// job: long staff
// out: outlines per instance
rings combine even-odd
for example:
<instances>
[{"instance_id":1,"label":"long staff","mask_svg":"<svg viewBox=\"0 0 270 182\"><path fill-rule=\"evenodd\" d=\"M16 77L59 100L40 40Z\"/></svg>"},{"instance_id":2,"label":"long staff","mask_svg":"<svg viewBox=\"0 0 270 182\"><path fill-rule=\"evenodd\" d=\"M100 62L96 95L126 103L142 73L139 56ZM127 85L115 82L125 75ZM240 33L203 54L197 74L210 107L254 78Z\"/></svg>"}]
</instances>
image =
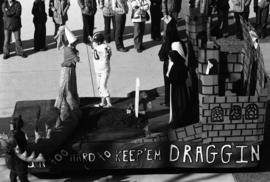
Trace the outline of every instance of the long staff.
<instances>
[{"instance_id":1,"label":"long staff","mask_svg":"<svg viewBox=\"0 0 270 182\"><path fill-rule=\"evenodd\" d=\"M92 84L92 88L94 97L95 97L95 91L94 86L93 75L91 67L91 62L89 53L87 45L86 46L87 53L89 66L91 80Z\"/></svg>"}]
</instances>

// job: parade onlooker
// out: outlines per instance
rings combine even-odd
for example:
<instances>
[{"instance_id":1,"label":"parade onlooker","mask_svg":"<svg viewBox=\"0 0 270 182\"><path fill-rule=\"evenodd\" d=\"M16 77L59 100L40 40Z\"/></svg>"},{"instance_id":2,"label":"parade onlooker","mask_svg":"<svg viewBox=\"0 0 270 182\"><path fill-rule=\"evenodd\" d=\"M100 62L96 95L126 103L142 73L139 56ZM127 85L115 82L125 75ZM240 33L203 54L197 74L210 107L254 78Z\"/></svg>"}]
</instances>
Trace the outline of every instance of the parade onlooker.
<instances>
[{"instance_id":1,"label":"parade onlooker","mask_svg":"<svg viewBox=\"0 0 270 182\"><path fill-rule=\"evenodd\" d=\"M25 53L23 51L21 39L21 26L22 28L21 21L21 12L22 10L20 2L19 2L15 0L5 0L5 1L2 5L3 18L4 26L4 34L5 36L3 50L4 56L3 54L3 59L7 59L9 56L9 49L11 37L12 32L13 33L15 38L16 54L24 58L26 57Z\"/></svg>"},{"instance_id":2,"label":"parade onlooker","mask_svg":"<svg viewBox=\"0 0 270 182\"><path fill-rule=\"evenodd\" d=\"M150 1L148 0L131 0L132 14L132 21L134 25L134 46L138 53L142 52L144 50L143 43L143 37L145 29L145 23L148 18L149 21L149 15L147 12L147 11L150 7Z\"/></svg>"},{"instance_id":3,"label":"parade onlooker","mask_svg":"<svg viewBox=\"0 0 270 182\"><path fill-rule=\"evenodd\" d=\"M162 11L164 18L165 19L163 20L168 19L168 17L169 17L173 18L176 22L177 21L178 16L180 12L182 3L182 0L162 0ZM164 30L163 29L164 35L166 34L166 30L167 24L164 20Z\"/></svg>"},{"instance_id":4,"label":"parade onlooker","mask_svg":"<svg viewBox=\"0 0 270 182\"><path fill-rule=\"evenodd\" d=\"M217 29L218 27L218 37L222 36L224 37L228 37L229 33L228 32L228 22L229 6L229 0L216 0L216 6L218 18Z\"/></svg>"},{"instance_id":5,"label":"parade onlooker","mask_svg":"<svg viewBox=\"0 0 270 182\"><path fill-rule=\"evenodd\" d=\"M125 28L126 18L126 14L128 13L128 9L127 0L112 0L112 8L115 14L115 42L117 50L121 52L126 52L129 50L124 46L123 41L123 36Z\"/></svg>"},{"instance_id":6,"label":"parade onlooker","mask_svg":"<svg viewBox=\"0 0 270 182\"><path fill-rule=\"evenodd\" d=\"M153 40L160 41L161 39L161 35L160 33L161 29L160 27L161 21L162 15L163 17L161 10L161 0L151 0L150 12L151 14L151 37Z\"/></svg>"},{"instance_id":7,"label":"parade onlooker","mask_svg":"<svg viewBox=\"0 0 270 182\"><path fill-rule=\"evenodd\" d=\"M4 38L4 32L3 17L3 13L1 9L0 11L0 54L4 53L3 52L3 48ZM3 4L4 0L0 0L0 7L2 7L2 2Z\"/></svg>"},{"instance_id":8,"label":"parade onlooker","mask_svg":"<svg viewBox=\"0 0 270 182\"><path fill-rule=\"evenodd\" d=\"M33 5L32 12L33 16L34 16L33 20L35 28L34 39L34 50L36 51L43 50L47 50L46 45L46 27L47 15L45 9L45 4L44 0L35 0Z\"/></svg>"},{"instance_id":9,"label":"parade onlooker","mask_svg":"<svg viewBox=\"0 0 270 182\"><path fill-rule=\"evenodd\" d=\"M99 94L101 98L101 102L100 103L95 105L95 107L104 107L109 108L107 107L112 107L112 104L111 104L109 91L107 87L107 83L109 78L110 72L110 58L112 54L111 49L108 44L104 43L104 36L100 33L99 32L94 34L93 38L89 37L90 39L91 47L93 50L93 61L95 70Z\"/></svg>"},{"instance_id":10,"label":"parade onlooker","mask_svg":"<svg viewBox=\"0 0 270 182\"><path fill-rule=\"evenodd\" d=\"M180 38L179 38L175 20L172 19L168 24L167 27L163 41L163 42L158 54L160 59L163 63L163 73L165 89L165 99L164 104L167 106L169 106L170 100L170 86L168 78L166 75L168 67L168 62L169 58L168 55L171 49L171 45L173 41L174 42L180 41Z\"/></svg>"},{"instance_id":11,"label":"parade onlooker","mask_svg":"<svg viewBox=\"0 0 270 182\"><path fill-rule=\"evenodd\" d=\"M22 119L20 115L19 117L14 117L10 123L10 130L11 136L10 136L8 141L9 145L7 153L11 156L10 159L11 159L10 164L10 181L13 182L17 182L17 176L21 182L29 182L28 177L28 163L22 160L16 156L15 151L14 151L16 146L18 146L21 153L23 153L25 150L27 143L26 136L24 132L22 130L24 124Z\"/></svg>"},{"instance_id":12,"label":"parade onlooker","mask_svg":"<svg viewBox=\"0 0 270 182\"><path fill-rule=\"evenodd\" d=\"M54 0L50 1L50 10L52 11L53 15L53 21L55 25L55 31L54 35L56 35L60 26L65 25L65 24L68 19L68 17L67 12L70 6L70 0ZM50 12L49 13L50 15Z\"/></svg>"},{"instance_id":13,"label":"parade onlooker","mask_svg":"<svg viewBox=\"0 0 270 182\"><path fill-rule=\"evenodd\" d=\"M110 43L112 39L111 38L111 23L112 21L113 29L113 35L115 35L115 20L114 11L112 9L112 0L99 0L99 5L103 12L104 20L104 33L105 41L108 43Z\"/></svg>"},{"instance_id":14,"label":"parade onlooker","mask_svg":"<svg viewBox=\"0 0 270 182\"><path fill-rule=\"evenodd\" d=\"M189 99L188 90L186 85L186 81L188 77L188 69L186 65L187 49L185 45L182 41L178 42L173 42L171 47L172 49L169 53L169 62L168 70L166 74L166 75L169 79L169 81L171 85L171 94L170 105L172 112L172 120L170 124L172 128L182 127L188 124L188 115L189 108L188 106L190 101Z\"/></svg>"},{"instance_id":15,"label":"parade onlooker","mask_svg":"<svg viewBox=\"0 0 270 182\"><path fill-rule=\"evenodd\" d=\"M257 32L259 37L264 38L267 36L267 23L269 12L269 8L270 0L254 0L254 12L256 12L256 26Z\"/></svg>"},{"instance_id":16,"label":"parade onlooker","mask_svg":"<svg viewBox=\"0 0 270 182\"><path fill-rule=\"evenodd\" d=\"M76 63L80 61L79 55L79 51L76 48L76 47L78 40L68 28L62 25L59 29L58 33L56 36L58 44L58 48L63 48L64 50L64 61L61 65L60 85L59 94L55 102L54 106L60 110L60 116L61 122L65 120L66 105L72 111L77 110L79 107L79 98L77 90L76 69Z\"/></svg>"},{"instance_id":17,"label":"parade onlooker","mask_svg":"<svg viewBox=\"0 0 270 182\"><path fill-rule=\"evenodd\" d=\"M252 0L244 0L244 7L241 11L235 12L234 13L236 24L236 35L238 39L243 40L243 35L242 35L243 33L240 20L240 15L244 20L248 21L249 15L250 9L249 11L250 7L249 8L251 1Z\"/></svg>"},{"instance_id":18,"label":"parade onlooker","mask_svg":"<svg viewBox=\"0 0 270 182\"><path fill-rule=\"evenodd\" d=\"M87 44L89 43L88 36L93 36L94 24L94 17L97 10L97 7L96 0L78 0L78 3L81 9L83 22L83 41L86 45Z\"/></svg>"}]
</instances>

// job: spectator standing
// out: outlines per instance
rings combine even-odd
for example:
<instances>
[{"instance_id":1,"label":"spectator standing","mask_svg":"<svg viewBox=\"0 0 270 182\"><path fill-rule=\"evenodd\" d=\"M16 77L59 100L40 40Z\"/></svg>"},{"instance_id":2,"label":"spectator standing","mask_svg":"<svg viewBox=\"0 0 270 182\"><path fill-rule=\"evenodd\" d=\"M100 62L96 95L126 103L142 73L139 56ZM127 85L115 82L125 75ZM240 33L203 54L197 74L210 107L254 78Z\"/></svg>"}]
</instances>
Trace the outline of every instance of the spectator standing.
<instances>
[{"instance_id":1,"label":"spectator standing","mask_svg":"<svg viewBox=\"0 0 270 182\"><path fill-rule=\"evenodd\" d=\"M267 22L269 14L269 8L270 0L254 0L254 12L256 12L256 26L257 32L259 37L264 38L267 36Z\"/></svg>"},{"instance_id":2,"label":"spectator standing","mask_svg":"<svg viewBox=\"0 0 270 182\"><path fill-rule=\"evenodd\" d=\"M11 156L10 167L10 181L13 182L17 182L17 177L19 178L21 182L29 182L28 177L28 163L18 158L15 153L15 147L18 146L21 153L23 153L25 150L27 143L26 136L24 132L22 131L23 125L24 124L22 119L20 115L19 117L14 117L10 123L11 129L10 127L11 132L10 130L11 135L9 139L9 145L7 153Z\"/></svg>"},{"instance_id":3,"label":"spectator standing","mask_svg":"<svg viewBox=\"0 0 270 182\"><path fill-rule=\"evenodd\" d=\"M181 9L182 0L162 0L162 8L163 18L166 19L170 16L172 18L177 22L177 19ZM167 24L168 23L164 22L164 29L163 31L165 36L166 32Z\"/></svg>"},{"instance_id":4,"label":"spectator standing","mask_svg":"<svg viewBox=\"0 0 270 182\"><path fill-rule=\"evenodd\" d=\"M224 37L228 37L229 33L228 32L228 22L229 6L229 0L216 0L216 7L218 18L217 29L218 27L218 37L222 36Z\"/></svg>"},{"instance_id":5,"label":"spectator standing","mask_svg":"<svg viewBox=\"0 0 270 182\"><path fill-rule=\"evenodd\" d=\"M3 52L3 48L4 38L4 32L3 17L3 13L1 9L0 11L0 54L4 53ZM5 0L0 0L0 7L2 7L2 5L4 1Z\"/></svg>"},{"instance_id":6,"label":"spectator standing","mask_svg":"<svg viewBox=\"0 0 270 182\"><path fill-rule=\"evenodd\" d=\"M127 0L112 0L112 8L115 14L115 42L117 50L121 52L126 52L129 50L124 46L123 41L123 36L125 28L126 18L126 14L128 13L128 9Z\"/></svg>"},{"instance_id":7,"label":"spectator standing","mask_svg":"<svg viewBox=\"0 0 270 182\"><path fill-rule=\"evenodd\" d=\"M99 0L98 3L99 1L100 10L101 8L103 12L104 22L104 36L106 43L110 43L112 39L111 38L111 23L112 21L113 29L113 35L115 35L115 20L114 11L112 9L112 0Z\"/></svg>"},{"instance_id":8,"label":"spectator standing","mask_svg":"<svg viewBox=\"0 0 270 182\"><path fill-rule=\"evenodd\" d=\"M149 21L149 15L147 12L147 11L150 7L150 1L148 0L131 0L132 14L132 21L134 25L134 46L138 53L142 52L144 50L143 43L143 37L145 29L145 23L147 20L148 19Z\"/></svg>"},{"instance_id":9,"label":"spectator standing","mask_svg":"<svg viewBox=\"0 0 270 182\"><path fill-rule=\"evenodd\" d=\"M34 39L34 50L36 51L43 50L47 50L46 45L46 27L47 15L45 11L45 4L44 0L35 0L33 5L32 12L33 16L34 16L33 20L35 28Z\"/></svg>"},{"instance_id":10,"label":"spectator standing","mask_svg":"<svg viewBox=\"0 0 270 182\"><path fill-rule=\"evenodd\" d=\"M89 43L88 36L93 36L94 24L94 17L97 10L97 7L96 0L78 0L78 3L81 9L83 22L83 41L86 45L87 44Z\"/></svg>"},{"instance_id":11,"label":"spectator standing","mask_svg":"<svg viewBox=\"0 0 270 182\"><path fill-rule=\"evenodd\" d=\"M55 26L55 31L54 35L56 35L60 26L65 25L65 24L68 19L68 17L67 13L70 6L70 0L51 0L50 3L50 9L52 13L53 19ZM49 14L51 14L50 11Z\"/></svg>"},{"instance_id":12,"label":"spectator standing","mask_svg":"<svg viewBox=\"0 0 270 182\"><path fill-rule=\"evenodd\" d=\"M160 27L161 21L162 15L163 17L161 10L161 0L151 0L150 12L151 16L151 37L153 40L160 41L161 39L161 35L160 33L161 29Z\"/></svg>"},{"instance_id":13,"label":"spectator standing","mask_svg":"<svg viewBox=\"0 0 270 182\"><path fill-rule=\"evenodd\" d=\"M171 49L171 45L173 41L174 42L180 41L180 39L178 35L178 32L176 27L176 23L174 19L173 19L168 23L167 28L164 37L163 42L158 54L159 56L160 61L164 62L163 63L163 74L165 89L165 97L164 104L167 106L169 106L170 102L170 85L168 77L166 75L168 68L168 64L169 58L168 56Z\"/></svg>"},{"instance_id":14,"label":"spectator standing","mask_svg":"<svg viewBox=\"0 0 270 182\"><path fill-rule=\"evenodd\" d=\"M250 9L249 11L251 0L239 0L239 3L243 2L243 8L238 11L235 11L234 13L236 24L236 35L238 39L243 40L243 35L242 35L243 33L240 20L240 15L244 20L248 21L249 15Z\"/></svg>"},{"instance_id":15,"label":"spectator standing","mask_svg":"<svg viewBox=\"0 0 270 182\"><path fill-rule=\"evenodd\" d=\"M11 37L12 32L13 33L15 38L16 54L24 58L26 57L25 53L23 51L21 39L21 26L22 28L21 21L21 14L22 8L20 2L19 2L15 0L6 0L2 5L3 18L4 24L4 37L5 35L3 50L4 56L3 54L3 59L7 59L9 56L9 49Z\"/></svg>"}]
</instances>

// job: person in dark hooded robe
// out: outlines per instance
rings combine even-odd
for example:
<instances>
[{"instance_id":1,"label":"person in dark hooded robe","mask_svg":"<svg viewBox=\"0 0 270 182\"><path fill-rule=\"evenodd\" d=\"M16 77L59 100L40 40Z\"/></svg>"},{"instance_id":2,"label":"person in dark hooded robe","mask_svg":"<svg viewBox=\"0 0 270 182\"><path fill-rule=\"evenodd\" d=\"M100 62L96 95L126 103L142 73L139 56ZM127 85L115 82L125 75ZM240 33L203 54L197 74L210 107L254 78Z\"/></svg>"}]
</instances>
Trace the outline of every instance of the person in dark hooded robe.
<instances>
[{"instance_id":1,"label":"person in dark hooded robe","mask_svg":"<svg viewBox=\"0 0 270 182\"><path fill-rule=\"evenodd\" d=\"M176 26L176 21L173 19L168 23L166 31L166 36L165 36L161 47L158 54L160 61L164 62L163 67L163 71L165 90L165 105L168 106L169 106L170 100L170 89L168 77L166 77L167 70L168 66L168 62L169 58L168 56L170 49L171 51L171 46L172 42L178 41L180 40Z\"/></svg>"},{"instance_id":2,"label":"person in dark hooded robe","mask_svg":"<svg viewBox=\"0 0 270 182\"><path fill-rule=\"evenodd\" d=\"M170 124L172 128L176 128L186 126L188 123L189 108L190 102L189 95L186 83L186 81L188 77L188 68L185 63L186 62L187 50L183 42L181 41L179 42L173 42L172 45L172 49L169 53L169 60L168 71L166 75L168 77L170 84L171 92L170 105L172 113L172 119Z\"/></svg>"}]
</instances>

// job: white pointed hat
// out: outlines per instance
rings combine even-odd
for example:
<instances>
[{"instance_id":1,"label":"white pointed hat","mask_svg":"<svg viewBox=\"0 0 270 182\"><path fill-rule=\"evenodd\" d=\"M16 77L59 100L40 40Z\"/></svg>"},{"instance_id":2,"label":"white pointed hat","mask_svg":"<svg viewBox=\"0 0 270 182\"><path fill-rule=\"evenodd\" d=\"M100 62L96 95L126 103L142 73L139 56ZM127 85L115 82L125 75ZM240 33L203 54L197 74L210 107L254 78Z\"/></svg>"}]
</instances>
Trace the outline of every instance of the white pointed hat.
<instances>
[{"instance_id":1,"label":"white pointed hat","mask_svg":"<svg viewBox=\"0 0 270 182\"><path fill-rule=\"evenodd\" d=\"M186 56L182 45L181 42L177 41L179 42L173 42L171 46L172 50L174 50L178 52L181 56L185 58Z\"/></svg>"},{"instance_id":2,"label":"white pointed hat","mask_svg":"<svg viewBox=\"0 0 270 182\"><path fill-rule=\"evenodd\" d=\"M77 39L73 33L71 32L67 26L65 26L65 34L69 44L71 44L77 41Z\"/></svg>"}]
</instances>

